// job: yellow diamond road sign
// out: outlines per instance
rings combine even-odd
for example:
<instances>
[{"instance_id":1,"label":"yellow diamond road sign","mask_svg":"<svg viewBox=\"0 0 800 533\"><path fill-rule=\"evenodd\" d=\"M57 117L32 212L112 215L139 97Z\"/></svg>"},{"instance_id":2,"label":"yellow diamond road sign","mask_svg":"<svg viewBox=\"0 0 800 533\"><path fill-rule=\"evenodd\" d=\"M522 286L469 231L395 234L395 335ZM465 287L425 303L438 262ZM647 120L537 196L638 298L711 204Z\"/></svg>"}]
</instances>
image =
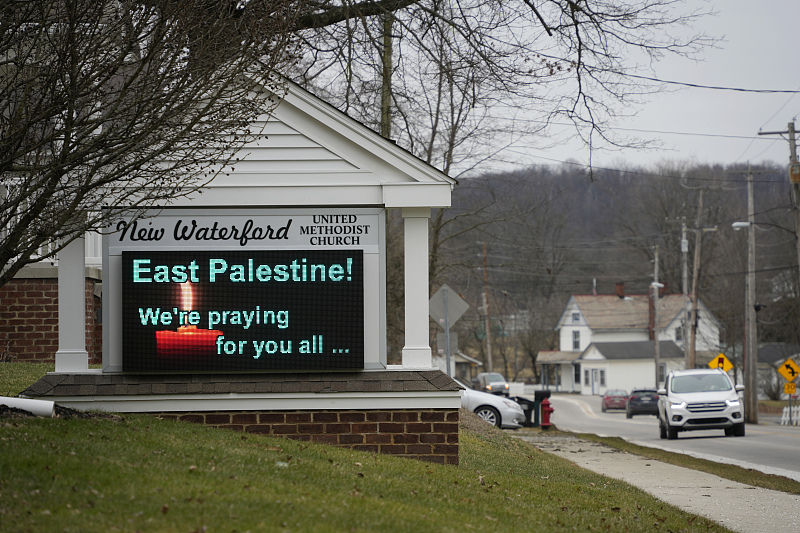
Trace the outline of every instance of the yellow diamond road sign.
<instances>
[{"instance_id":1,"label":"yellow diamond road sign","mask_svg":"<svg viewBox=\"0 0 800 533\"><path fill-rule=\"evenodd\" d=\"M726 372L727 372L733 368L733 365L727 358L723 353L719 353L718 356L711 360L707 365L711 368L717 368L721 369Z\"/></svg>"},{"instance_id":2,"label":"yellow diamond road sign","mask_svg":"<svg viewBox=\"0 0 800 533\"><path fill-rule=\"evenodd\" d=\"M800 366L792 359L790 358L785 361L778 367L778 371L787 381L791 382L795 380L800 374Z\"/></svg>"}]
</instances>

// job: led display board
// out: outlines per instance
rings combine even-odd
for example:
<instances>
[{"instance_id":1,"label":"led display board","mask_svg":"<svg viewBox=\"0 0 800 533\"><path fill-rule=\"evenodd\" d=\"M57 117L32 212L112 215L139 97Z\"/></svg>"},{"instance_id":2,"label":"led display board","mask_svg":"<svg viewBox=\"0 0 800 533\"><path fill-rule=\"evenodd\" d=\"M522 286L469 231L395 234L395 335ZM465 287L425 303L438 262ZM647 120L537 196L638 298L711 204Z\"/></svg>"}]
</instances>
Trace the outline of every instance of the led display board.
<instances>
[{"instance_id":1,"label":"led display board","mask_svg":"<svg viewBox=\"0 0 800 533\"><path fill-rule=\"evenodd\" d=\"M212 251L184 250L154 251L142 249L121 252L122 310L122 370L126 372L201 371L237 371L299 369L312 370L358 369L364 368L364 270L363 251L359 249L330 249L224 250Z\"/></svg>"}]
</instances>

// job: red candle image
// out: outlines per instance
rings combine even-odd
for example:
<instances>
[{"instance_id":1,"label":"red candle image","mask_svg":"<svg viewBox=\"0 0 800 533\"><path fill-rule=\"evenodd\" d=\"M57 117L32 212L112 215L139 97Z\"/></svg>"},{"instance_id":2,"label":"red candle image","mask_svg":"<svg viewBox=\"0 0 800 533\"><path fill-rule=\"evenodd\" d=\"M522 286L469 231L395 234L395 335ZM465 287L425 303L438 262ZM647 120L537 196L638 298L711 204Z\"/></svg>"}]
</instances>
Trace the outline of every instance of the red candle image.
<instances>
[{"instance_id":1,"label":"red candle image","mask_svg":"<svg viewBox=\"0 0 800 533\"><path fill-rule=\"evenodd\" d=\"M211 356L216 355L216 338L224 333L218 330L199 329L194 325L185 324L178 327L177 331L164 330L156 332L157 352L157 357L170 359L181 358L191 358ZM190 282L180 284L181 294L181 309L187 313L193 309L193 290Z\"/></svg>"}]
</instances>

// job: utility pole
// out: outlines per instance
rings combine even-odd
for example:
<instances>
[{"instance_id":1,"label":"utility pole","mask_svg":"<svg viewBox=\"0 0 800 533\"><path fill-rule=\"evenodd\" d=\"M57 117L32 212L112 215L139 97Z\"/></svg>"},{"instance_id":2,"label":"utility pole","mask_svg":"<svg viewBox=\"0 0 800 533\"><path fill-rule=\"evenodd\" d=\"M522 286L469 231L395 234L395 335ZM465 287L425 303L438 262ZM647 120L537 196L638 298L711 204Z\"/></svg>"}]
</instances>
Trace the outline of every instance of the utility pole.
<instances>
[{"instance_id":1,"label":"utility pole","mask_svg":"<svg viewBox=\"0 0 800 533\"><path fill-rule=\"evenodd\" d=\"M755 307L756 301L755 258L755 216L753 186L753 174L748 171L747 180L748 237L747 244L747 266L745 304L746 349L745 360L745 422L758 424L757 383L757 364L758 350L756 312Z\"/></svg>"},{"instance_id":2,"label":"utility pole","mask_svg":"<svg viewBox=\"0 0 800 533\"><path fill-rule=\"evenodd\" d=\"M659 372L660 362L660 345L658 331L659 315L658 311L659 299L659 294L660 290L664 285L658 282L659 274L659 248L656 244L654 254L654 280L650 287L653 291L653 327L654 349L655 383L656 391L660 388Z\"/></svg>"},{"instance_id":3,"label":"utility pole","mask_svg":"<svg viewBox=\"0 0 800 533\"><path fill-rule=\"evenodd\" d=\"M699 189L699 194L697 215L695 223L695 245L693 267L693 273L692 290L690 298L691 308L689 319L689 335L686 365L686 369L693 369L696 365L696 339L697 319L698 297L697 299L699 273L701 254L702 231L700 226L703 204L703 190Z\"/></svg>"},{"instance_id":4,"label":"utility pole","mask_svg":"<svg viewBox=\"0 0 800 533\"><path fill-rule=\"evenodd\" d=\"M493 371L492 355L491 332L491 324L489 308L489 288L488 277L487 254L487 247L485 241L483 244L483 262L484 278L483 305L484 317L485 339L485 346L487 369L488 373Z\"/></svg>"},{"instance_id":5,"label":"utility pole","mask_svg":"<svg viewBox=\"0 0 800 533\"><path fill-rule=\"evenodd\" d=\"M703 206L703 191L701 188L699 192L697 217L695 223L696 227L691 230L695 232L695 245L693 265L692 287L690 297L689 336L688 347L686 354L685 368L691 369L696 367L696 343L698 319L698 311L699 303L698 299L700 263L701 259L702 240L704 233L709 232L717 231L718 227L701 227L701 221Z\"/></svg>"},{"instance_id":6,"label":"utility pole","mask_svg":"<svg viewBox=\"0 0 800 533\"><path fill-rule=\"evenodd\" d=\"M796 252L798 263L798 284L795 293L800 297L800 164L798 160L796 142L796 133L794 121L788 122L787 131L762 132L758 132L758 135L788 135L790 153L789 176L790 182L792 189L792 201L795 218L795 234Z\"/></svg>"},{"instance_id":7,"label":"utility pole","mask_svg":"<svg viewBox=\"0 0 800 533\"><path fill-rule=\"evenodd\" d=\"M689 308L688 285L688 244L686 219L682 216L681 225L681 240L680 247L682 262L682 283L683 309L681 321L683 349L685 360L684 367L688 368L689 355L688 330L688 319L687 312Z\"/></svg>"},{"instance_id":8,"label":"utility pole","mask_svg":"<svg viewBox=\"0 0 800 533\"><path fill-rule=\"evenodd\" d=\"M687 262L688 256L688 250L687 227L685 217L682 217L681 240L680 248L682 259L682 293L686 298L688 295L688 266Z\"/></svg>"}]
</instances>

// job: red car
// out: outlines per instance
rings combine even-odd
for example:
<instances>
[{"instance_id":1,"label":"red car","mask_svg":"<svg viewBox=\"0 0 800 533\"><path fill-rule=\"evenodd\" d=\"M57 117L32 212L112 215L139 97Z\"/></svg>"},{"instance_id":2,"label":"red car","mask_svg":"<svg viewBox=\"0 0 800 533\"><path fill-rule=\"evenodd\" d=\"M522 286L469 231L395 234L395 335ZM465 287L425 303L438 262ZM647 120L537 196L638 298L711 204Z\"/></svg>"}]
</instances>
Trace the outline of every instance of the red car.
<instances>
[{"instance_id":1,"label":"red car","mask_svg":"<svg viewBox=\"0 0 800 533\"><path fill-rule=\"evenodd\" d=\"M628 395L626 391L617 389L609 389L602 398L602 404L601 408L604 413L609 409L626 409L628 399Z\"/></svg>"}]
</instances>

